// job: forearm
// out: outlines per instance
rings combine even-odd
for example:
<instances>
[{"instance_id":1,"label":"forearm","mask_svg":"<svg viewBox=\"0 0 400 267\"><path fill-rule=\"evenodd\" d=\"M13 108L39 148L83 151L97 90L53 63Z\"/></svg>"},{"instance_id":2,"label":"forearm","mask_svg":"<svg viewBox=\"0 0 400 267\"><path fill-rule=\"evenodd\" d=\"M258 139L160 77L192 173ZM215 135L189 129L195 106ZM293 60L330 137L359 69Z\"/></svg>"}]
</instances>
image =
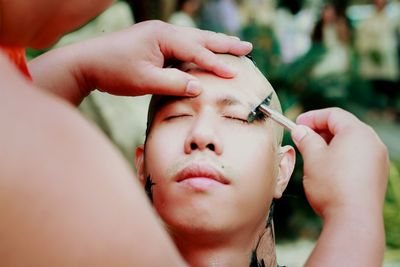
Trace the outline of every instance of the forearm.
<instances>
[{"instance_id":1,"label":"forearm","mask_svg":"<svg viewBox=\"0 0 400 267\"><path fill-rule=\"evenodd\" d=\"M82 48L83 44L76 44L50 51L30 61L28 65L34 84L41 89L56 95L75 105L79 105L83 98L87 96L93 88L89 81L85 77L82 70L83 62Z\"/></svg>"},{"instance_id":2,"label":"forearm","mask_svg":"<svg viewBox=\"0 0 400 267\"><path fill-rule=\"evenodd\" d=\"M389 159L386 147L372 128L359 120L353 115L343 110L335 108L329 108L320 110L310 111L297 117L297 123L306 125L312 128L295 127L292 136L304 159L304 178L303 183L307 199L315 211L322 216L324 224L323 229L316 246L305 266L381 266L385 245L384 240L383 209L388 173L388 165ZM318 132L324 133L324 137L318 134Z\"/></svg>"},{"instance_id":3,"label":"forearm","mask_svg":"<svg viewBox=\"0 0 400 267\"><path fill-rule=\"evenodd\" d=\"M376 209L372 208L363 210L359 209L333 213L328 216L324 221L323 229L315 247L305 266L309 267L318 266L357 266L372 267L381 266L385 247L384 238L384 230L382 214L379 208Z\"/></svg>"},{"instance_id":4,"label":"forearm","mask_svg":"<svg viewBox=\"0 0 400 267\"><path fill-rule=\"evenodd\" d=\"M62 101L38 91L0 54L0 120L3 126L0 138L2 145L2 156L0 162L0 230L1 234L0 251L0 266L80 267L93 266L99 267L118 266L186 266L177 251L168 235L160 224L142 190L131 171L118 152L97 129L92 126L74 109Z\"/></svg>"}]
</instances>

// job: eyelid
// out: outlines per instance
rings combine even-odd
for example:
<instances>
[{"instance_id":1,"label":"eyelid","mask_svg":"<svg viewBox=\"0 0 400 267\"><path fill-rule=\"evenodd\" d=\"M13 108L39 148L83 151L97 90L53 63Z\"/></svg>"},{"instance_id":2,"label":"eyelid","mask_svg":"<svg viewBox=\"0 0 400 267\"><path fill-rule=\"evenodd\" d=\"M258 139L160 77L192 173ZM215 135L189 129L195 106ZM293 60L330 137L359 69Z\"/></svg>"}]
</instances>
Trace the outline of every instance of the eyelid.
<instances>
[{"instance_id":1,"label":"eyelid","mask_svg":"<svg viewBox=\"0 0 400 267\"><path fill-rule=\"evenodd\" d=\"M172 106L165 106L159 111L160 117L162 121L167 121L176 118L186 116L192 116L193 111L186 106L187 105L182 105L178 103L179 104L175 104Z\"/></svg>"},{"instance_id":2,"label":"eyelid","mask_svg":"<svg viewBox=\"0 0 400 267\"><path fill-rule=\"evenodd\" d=\"M248 124L249 122L248 123L247 119L242 118L239 116L223 115L223 117L229 119L236 120L242 123Z\"/></svg>"},{"instance_id":3,"label":"eyelid","mask_svg":"<svg viewBox=\"0 0 400 267\"><path fill-rule=\"evenodd\" d=\"M225 110L221 112L221 114L222 116L227 118L240 120L247 121L247 113L240 109L234 110L236 109L233 109L229 110Z\"/></svg>"},{"instance_id":4,"label":"eyelid","mask_svg":"<svg viewBox=\"0 0 400 267\"><path fill-rule=\"evenodd\" d=\"M173 119L183 117L192 116L192 115L185 113L178 113L176 114L168 115L163 118L164 121L168 121Z\"/></svg>"}]
</instances>

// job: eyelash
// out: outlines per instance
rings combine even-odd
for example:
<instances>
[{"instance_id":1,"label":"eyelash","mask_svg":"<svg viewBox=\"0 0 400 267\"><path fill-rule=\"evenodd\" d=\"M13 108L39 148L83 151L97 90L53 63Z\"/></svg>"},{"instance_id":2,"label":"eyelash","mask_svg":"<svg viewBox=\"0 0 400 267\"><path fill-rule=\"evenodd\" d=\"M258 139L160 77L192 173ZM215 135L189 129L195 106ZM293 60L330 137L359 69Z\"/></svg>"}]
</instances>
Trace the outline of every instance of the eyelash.
<instances>
[{"instance_id":1,"label":"eyelash","mask_svg":"<svg viewBox=\"0 0 400 267\"><path fill-rule=\"evenodd\" d=\"M182 117L191 116L187 114L177 114L179 115L174 115L168 116L163 120L167 121L175 119Z\"/></svg>"},{"instance_id":2,"label":"eyelash","mask_svg":"<svg viewBox=\"0 0 400 267\"><path fill-rule=\"evenodd\" d=\"M236 117L230 116L226 116L225 114L224 118L234 120L239 122L240 123L245 124L249 124L249 122L247 120Z\"/></svg>"},{"instance_id":3,"label":"eyelash","mask_svg":"<svg viewBox=\"0 0 400 267\"><path fill-rule=\"evenodd\" d=\"M254 120L254 122L259 121L263 121L267 120L268 116L266 114L259 112Z\"/></svg>"},{"instance_id":4,"label":"eyelash","mask_svg":"<svg viewBox=\"0 0 400 267\"><path fill-rule=\"evenodd\" d=\"M229 116L225 115L224 118L236 121L243 124L250 124L246 119L242 119L237 117ZM191 115L185 114L177 114L179 115L174 115L168 116L163 120L168 121L179 118L190 116Z\"/></svg>"}]
</instances>

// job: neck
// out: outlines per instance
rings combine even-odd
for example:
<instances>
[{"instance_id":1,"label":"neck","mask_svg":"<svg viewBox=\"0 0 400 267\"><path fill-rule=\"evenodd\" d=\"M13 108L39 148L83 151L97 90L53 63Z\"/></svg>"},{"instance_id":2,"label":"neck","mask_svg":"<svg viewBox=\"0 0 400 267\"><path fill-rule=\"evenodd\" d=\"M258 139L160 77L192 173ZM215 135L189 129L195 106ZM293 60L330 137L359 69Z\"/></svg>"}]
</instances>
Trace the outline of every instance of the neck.
<instances>
[{"instance_id":1,"label":"neck","mask_svg":"<svg viewBox=\"0 0 400 267\"><path fill-rule=\"evenodd\" d=\"M235 233L231 233L224 236L217 236L213 234L208 235L204 234L188 235L173 235L174 240L181 254L190 265L195 267L218 266L249 266L253 267L264 266L276 266L275 243L273 235L273 226L266 228L264 224L259 229L250 236L246 230L247 236L243 235L241 236Z\"/></svg>"}]
</instances>

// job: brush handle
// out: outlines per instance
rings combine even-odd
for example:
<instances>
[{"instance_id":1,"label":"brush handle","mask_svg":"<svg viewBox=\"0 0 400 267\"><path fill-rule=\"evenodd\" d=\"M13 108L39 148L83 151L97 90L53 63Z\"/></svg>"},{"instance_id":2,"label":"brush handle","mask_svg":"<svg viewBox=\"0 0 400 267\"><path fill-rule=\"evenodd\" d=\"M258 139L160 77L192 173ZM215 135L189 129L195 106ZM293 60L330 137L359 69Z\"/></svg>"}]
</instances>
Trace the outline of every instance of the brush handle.
<instances>
[{"instance_id":1,"label":"brush handle","mask_svg":"<svg viewBox=\"0 0 400 267\"><path fill-rule=\"evenodd\" d=\"M272 109L266 105L265 104L261 104L258 109L275 121L287 129L287 130L292 131L292 130L296 125L295 123L280 113Z\"/></svg>"}]
</instances>

